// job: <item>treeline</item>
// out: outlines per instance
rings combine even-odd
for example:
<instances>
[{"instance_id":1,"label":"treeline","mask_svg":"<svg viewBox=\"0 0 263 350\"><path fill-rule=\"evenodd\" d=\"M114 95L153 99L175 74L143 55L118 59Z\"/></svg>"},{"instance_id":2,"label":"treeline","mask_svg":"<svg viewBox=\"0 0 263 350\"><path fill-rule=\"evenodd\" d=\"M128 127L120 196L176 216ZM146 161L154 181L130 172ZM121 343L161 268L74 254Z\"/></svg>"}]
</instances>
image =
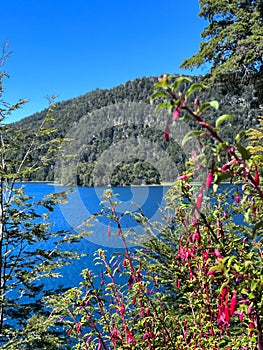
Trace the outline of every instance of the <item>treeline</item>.
<instances>
[{"instance_id":1,"label":"treeline","mask_svg":"<svg viewBox=\"0 0 263 350\"><path fill-rule=\"evenodd\" d=\"M170 142L166 142L163 137L163 132L167 119L167 114L155 113L155 106L150 106L150 97L152 93L152 88L157 79L155 76L148 78L139 78L108 90L97 89L86 94L69 100L57 103L52 120L50 117L50 126L55 129L55 137L68 140L62 143L61 153L53 163L41 166L34 173L24 174L23 180L36 181L56 181L68 185L93 186L143 184L149 184L172 181L183 168L187 149L182 149L179 141L181 140L180 134L185 134L186 130L181 125L178 133L178 126L173 127ZM257 126L257 117L260 113L260 109L255 100L252 86L246 86L236 91L227 92L225 84L218 84L211 89L205 89L198 95L199 101L217 100L220 105L219 110L207 115L207 121L211 122L221 114L232 114L236 116L236 120L231 120L222 131L222 136L230 140L234 131ZM31 132L39 127L48 111L44 110L14 124L17 129L26 129ZM49 139L49 135L43 135L43 145L35 152L45 154L47 150L46 143ZM193 82L199 82L202 77L192 77ZM23 149L19 154L14 154L13 157L23 157ZM183 89L189 88L189 83L183 83ZM191 96L192 100L198 96Z\"/></svg>"}]
</instances>

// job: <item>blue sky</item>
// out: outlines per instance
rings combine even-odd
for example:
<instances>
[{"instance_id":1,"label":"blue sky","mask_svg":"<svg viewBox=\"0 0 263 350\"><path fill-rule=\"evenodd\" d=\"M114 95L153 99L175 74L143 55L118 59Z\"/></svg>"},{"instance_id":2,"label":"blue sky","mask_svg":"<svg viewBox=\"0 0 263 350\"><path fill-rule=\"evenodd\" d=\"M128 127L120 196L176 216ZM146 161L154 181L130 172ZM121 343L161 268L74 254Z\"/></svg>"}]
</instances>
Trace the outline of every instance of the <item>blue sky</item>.
<instances>
[{"instance_id":1,"label":"blue sky","mask_svg":"<svg viewBox=\"0 0 263 350\"><path fill-rule=\"evenodd\" d=\"M7 40L12 54L3 68L11 77L4 82L4 100L10 103L14 103L20 98L28 98L29 102L19 111L15 112L8 121L14 121L30 115L47 107L46 95L58 94L58 101L65 100L84 94L96 88L111 88L137 77L156 76L166 73L174 73L185 74L179 67L183 60L197 52L201 39L201 33L207 23L198 17L199 7L198 0L167 0L163 1L157 0L100 0L9 0L1 2L1 22L0 45ZM205 68L194 73L199 74L205 73Z\"/></svg>"}]
</instances>

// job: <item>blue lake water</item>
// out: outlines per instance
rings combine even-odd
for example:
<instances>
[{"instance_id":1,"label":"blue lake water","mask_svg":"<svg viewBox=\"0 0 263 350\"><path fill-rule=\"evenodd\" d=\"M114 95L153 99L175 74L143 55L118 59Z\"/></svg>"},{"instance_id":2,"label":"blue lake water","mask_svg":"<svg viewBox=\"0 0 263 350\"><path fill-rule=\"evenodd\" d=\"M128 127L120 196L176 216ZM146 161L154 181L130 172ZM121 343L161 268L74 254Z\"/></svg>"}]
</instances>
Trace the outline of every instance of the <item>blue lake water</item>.
<instances>
[{"instance_id":1,"label":"blue lake water","mask_svg":"<svg viewBox=\"0 0 263 350\"><path fill-rule=\"evenodd\" d=\"M68 195L68 200L66 204L57 205L54 211L50 213L50 219L53 231L66 230L70 236L73 232L79 232L84 228L92 233L86 236L80 242L71 244L65 247L88 255L64 267L61 271L63 277L56 280L48 281L54 288L61 284L66 287L75 286L81 281L80 273L85 267L99 272L97 267L94 266L93 260L95 251L100 248L107 250L109 254L116 251L123 251L123 245L121 239L116 235L117 231L116 225L105 216L96 218L91 227L84 226L86 221L91 215L101 212L102 207L100 203L103 198L103 193L106 188L76 187L73 192ZM165 186L135 186L133 187L116 187L111 189L114 193L118 194L117 199L122 202L117 208L119 216L126 211L137 212L138 208L133 204L133 200L141 208L143 213L152 221L157 221L161 220L161 215L159 209L165 205L163 197L169 187ZM25 192L37 200L42 198L50 193L58 192L67 188L45 183L25 183ZM132 230L136 236L143 234L141 227L129 216L124 216L121 223L123 230ZM45 247L50 248L55 244L51 241L45 243ZM108 226L110 223L111 237L108 237ZM129 242L130 247L134 246L134 241Z\"/></svg>"}]
</instances>

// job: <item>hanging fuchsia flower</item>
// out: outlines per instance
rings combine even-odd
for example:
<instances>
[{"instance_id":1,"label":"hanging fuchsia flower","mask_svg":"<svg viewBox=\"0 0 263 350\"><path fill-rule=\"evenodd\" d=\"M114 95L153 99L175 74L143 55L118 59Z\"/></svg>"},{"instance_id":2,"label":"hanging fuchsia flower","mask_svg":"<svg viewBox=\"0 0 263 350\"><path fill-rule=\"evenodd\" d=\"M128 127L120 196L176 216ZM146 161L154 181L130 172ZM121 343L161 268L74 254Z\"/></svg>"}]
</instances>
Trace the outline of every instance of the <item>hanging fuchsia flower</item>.
<instances>
[{"instance_id":1,"label":"hanging fuchsia flower","mask_svg":"<svg viewBox=\"0 0 263 350\"><path fill-rule=\"evenodd\" d=\"M180 116L180 106L177 106L177 107L173 113L173 120L177 120Z\"/></svg>"},{"instance_id":2,"label":"hanging fuchsia flower","mask_svg":"<svg viewBox=\"0 0 263 350\"><path fill-rule=\"evenodd\" d=\"M133 341L137 341L136 340L133 336L133 332L129 330L127 332L127 343L129 344L133 342Z\"/></svg>"},{"instance_id":3,"label":"hanging fuchsia flower","mask_svg":"<svg viewBox=\"0 0 263 350\"><path fill-rule=\"evenodd\" d=\"M200 121L199 124L204 127L209 127L209 124L203 121Z\"/></svg>"},{"instance_id":4,"label":"hanging fuchsia flower","mask_svg":"<svg viewBox=\"0 0 263 350\"><path fill-rule=\"evenodd\" d=\"M210 172L207 177L206 182L206 188L209 189L211 185L213 178L213 174L214 173Z\"/></svg>"},{"instance_id":5,"label":"hanging fuchsia flower","mask_svg":"<svg viewBox=\"0 0 263 350\"><path fill-rule=\"evenodd\" d=\"M215 249L214 254L215 254L217 258L222 259L222 257L218 249Z\"/></svg>"},{"instance_id":6,"label":"hanging fuchsia flower","mask_svg":"<svg viewBox=\"0 0 263 350\"><path fill-rule=\"evenodd\" d=\"M185 174L184 174L180 176L176 179L179 180L184 180L188 178L189 176Z\"/></svg>"},{"instance_id":7,"label":"hanging fuchsia flower","mask_svg":"<svg viewBox=\"0 0 263 350\"><path fill-rule=\"evenodd\" d=\"M196 204L197 209L200 209L201 207L203 197L203 193L204 187L202 186L200 190L200 192L197 197Z\"/></svg>"},{"instance_id":8,"label":"hanging fuchsia flower","mask_svg":"<svg viewBox=\"0 0 263 350\"><path fill-rule=\"evenodd\" d=\"M257 169L255 172L254 181L257 186L259 185L259 174Z\"/></svg>"},{"instance_id":9,"label":"hanging fuchsia flower","mask_svg":"<svg viewBox=\"0 0 263 350\"><path fill-rule=\"evenodd\" d=\"M251 322L250 321L248 328L250 329L249 336L250 337L252 337L254 326L255 325Z\"/></svg>"},{"instance_id":10,"label":"hanging fuchsia flower","mask_svg":"<svg viewBox=\"0 0 263 350\"><path fill-rule=\"evenodd\" d=\"M222 300L224 300L227 293L227 289L225 286L222 290L221 294Z\"/></svg>"},{"instance_id":11,"label":"hanging fuchsia flower","mask_svg":"<svg viewBox=\"0 0 263 350\"><path fill-rule=\"evenodd\" d=\"M81 322L78 322L76 326L76 331L79 332L81 331Z\"/></svg>"},{"instance_id":12,"label":"hanging fuchsia flower","mask_svg":"<svg viewBox=\"0 0 263 350\"><path fill-rule=\"evenodd\" d=\"M226 163L222 166L221 171L224 172L230 167L234 164L238 163L237 162L237 161L236 159L232 159L232 160Z\"/></svg>"},{"instance_id":13,"label":"hanging fuchsia flower","mask_svg":"<svg viewBox=\"0 0 263 350\"><path fill-rule=\"evenodd\" d=\"M226 298L226 301L224 311L225 316L225 320L228 324L230 321L230 316L228 304L228 298Z\"/></svg>"},{"instance_id":14,"label":"hanging fuchsia flower","mask_svg":"<svg viewBox=\"0 0 263 350\"><path fill-rule=\"evenodd\" d=\"M119 313L123 316L125 312L125 307L123 302L122 304L119 311L121 312Z\"/></svg>"},{"instance_id":15,"label":"hanging fuchsia flower","mask_svg":"<svg viewBox=\"0 0 263 350\"><path fill-rule=\"evenodd\" d=\"M236 309L237 298L236 295L237 297L237 292L235 291L233 291L233 295L230 303L230 313L231 315L234 314L234 313Z\"/></svg>"},{"instance_id":16,"label":"hanging fuchsia flower","mask_svg":"<svg viewBox=\"0 0 263 350\"><path fill-rule=\"evenodd\" d=\"M169 123L169 119L168 121L164 131L164 138L168 143L169 139L170 130Z\"/></svg>"},{"instance_id":17,"label":"hanging fuchsia flower","mask_svg":"<svg viewBox=\"0 0 263 350\"><path fill-rule=\"evenodd\" d=\"M168 143L169 139L169 132L168 134L165 130L163 135L166 142L167 141Z\"/></svg>"}]
</instances>

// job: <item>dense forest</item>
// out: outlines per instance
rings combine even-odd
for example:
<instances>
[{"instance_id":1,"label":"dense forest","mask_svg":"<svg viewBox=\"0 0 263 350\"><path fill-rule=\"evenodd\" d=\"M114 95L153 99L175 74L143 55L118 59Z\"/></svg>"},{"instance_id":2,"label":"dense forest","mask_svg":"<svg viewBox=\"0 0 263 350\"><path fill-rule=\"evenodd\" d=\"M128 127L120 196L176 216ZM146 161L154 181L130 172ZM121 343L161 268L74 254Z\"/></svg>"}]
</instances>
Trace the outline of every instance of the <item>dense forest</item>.
<instances>
[{"instance_id":1,"label":"dense forest","mask_svg":"<svg viewBox=\"0 0 263 350\"><path fill-rule=\"evenodd\" d=\"M155 106L150 105L153 84L157 81L157 77L145 77L136 79L108 90L97 89L81 96L57 103L53 113L53 118L50 122L55 131L55 136L62 139L67 139L62 144L61 152L53 164L44 165L28 176L24 175L22 180L39 181L55 181L67 185L94 186L142 184L155 184L172 181L183 168L186 149L182 149L177 133L185 134L186 130L181 126L182 130L174 129L174 136L167 142L162 135L167 119L167 115L155 112ZM206 116L208 122L223 114L234 114L235 119L228 122L222 132L227 139L231 139L233 130L237 131L243 129L257 126L257 117L260 113L261 106L257 105L252 86L247 85L236 91L227 92L227 87L223 84L217 84L211 89L205 89L198 96L200 101L218 100L220 106L218 111L214 111ZM38 129L48 110L44 110L13 124L18 129L27 129L29 133ZM43 146L40 152L45 153L48 149L44 146L49 137L43 134ZM202 77L191 77L192 81L198 83ZM183 85L185 90L191 84L187 82ZM23 157L23 151L15 157Z\"/></svg>"}]
</instances>

